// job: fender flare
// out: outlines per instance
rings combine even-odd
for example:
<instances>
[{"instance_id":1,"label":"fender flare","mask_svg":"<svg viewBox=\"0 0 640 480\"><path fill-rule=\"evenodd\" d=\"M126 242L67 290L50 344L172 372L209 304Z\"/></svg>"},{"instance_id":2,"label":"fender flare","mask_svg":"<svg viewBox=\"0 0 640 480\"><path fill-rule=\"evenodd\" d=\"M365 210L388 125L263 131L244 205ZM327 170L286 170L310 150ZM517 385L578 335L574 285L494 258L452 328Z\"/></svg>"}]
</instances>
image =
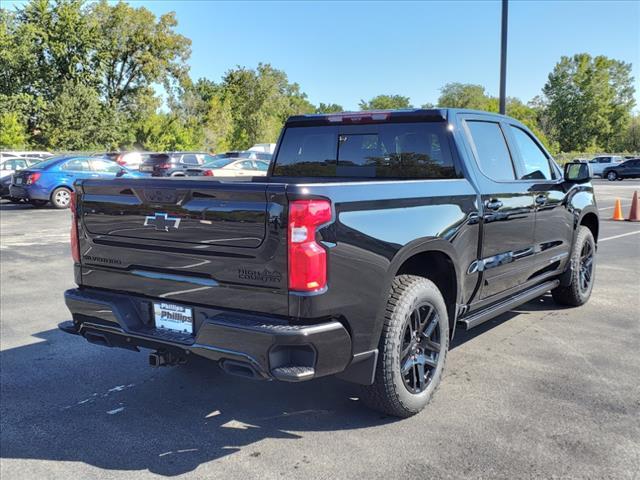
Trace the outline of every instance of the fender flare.
<instances>
[{"instance_id":1,"label":"fender flare","mask_svg":"<svg viewBox=\"0 0 640 480\"><path fill-rule=\"evenodd\" d=\"M582 209L579 213L576 218L576 222L574 226L574 232L572 246L573 249L573 242L575 242L576 232L577 232L577 228L582 222L584 218L587 214L594 214L598 221L598 233L599 231L599 226L600 220L599 213L597 209L594 205L588 205ZM596 240L595 238L597 245L597 237Z\"/></svg>"},{"instance_id":2,"label":"fender flare","mask_svg":"<svg viewBox=\"0 0 640 480\"><path fill-rule=\"evenodd\" d=\"M458 255L452 245L446 240L439 238L425 238L412 241L399 250L393 258L385 275L380 302L376 311L378 312L374 323L371 337L372 341L372 347L377 349L384 322L385 305L387 301L392 282L400 268L406 260L418 254L433 252L439 252L444 254L451 259L455 270L456 278L456 304L454 307L454 316L457 312L457 309L461 302L462 294L461 276L458 259ZM450 321L455 328L455 319L450 319Z\"/></svg>"},{"instance_id":3,"label":"fender flare","mask_svg":"<svg viewBox=\"0 0 640 480\"><path fill-rule=\"evenodd\" d=\"M415 255L430 252L439 252L445 254L451 261L455 270L456 280L456 303L460 303L462 296L461 272L459 265L458 255L452 244L441 238L429 238L427 239L418 239L409 243L396 253L390 264L385 281L385 286L390 286L393 279L404 262Z\"/></svg>"}]
</instances>

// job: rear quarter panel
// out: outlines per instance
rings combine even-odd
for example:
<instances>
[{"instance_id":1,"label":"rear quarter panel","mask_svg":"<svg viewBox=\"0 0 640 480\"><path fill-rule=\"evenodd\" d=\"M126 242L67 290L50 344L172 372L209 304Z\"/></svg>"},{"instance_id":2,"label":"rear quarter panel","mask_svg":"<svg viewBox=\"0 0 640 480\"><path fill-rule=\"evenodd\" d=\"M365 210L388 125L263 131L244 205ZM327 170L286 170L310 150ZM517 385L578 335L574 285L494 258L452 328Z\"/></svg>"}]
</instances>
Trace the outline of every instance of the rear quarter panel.
<instances>
[{"instance_id":1,"label":"rear quarter panel","mask_svg":"<svg viewBox=\"0 0 640 480\"><path fill-rule=\"evenodd\" d=\"M477 197L474 189L466 179L424 180L349 182L324 184L289 185L287 192L289 200L301 197L325 197L331 199L334 210L334 222L319 230L323 245L328 249L328 287L325 293L313 295L290 295L289 312L291 316L310 318L341 316L351 330L355 353L376 348L383 320L383 312L391 282L404 260L419 252L434 250L446 253L457 267L459 302L465 301L477 284L477 273L467 275L464 266L470 264L476 259L479 230Z\"/></svg>"}]
</instances>

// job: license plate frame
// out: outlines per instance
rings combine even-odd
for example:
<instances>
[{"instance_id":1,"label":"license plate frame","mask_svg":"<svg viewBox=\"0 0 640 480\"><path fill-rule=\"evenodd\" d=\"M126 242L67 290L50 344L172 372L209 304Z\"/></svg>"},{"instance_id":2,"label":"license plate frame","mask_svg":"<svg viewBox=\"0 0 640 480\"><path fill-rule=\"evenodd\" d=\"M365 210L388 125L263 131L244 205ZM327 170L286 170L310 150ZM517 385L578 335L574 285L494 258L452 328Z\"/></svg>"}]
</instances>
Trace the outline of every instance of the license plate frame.
<instances>
[{"instance_id":1,"label":"license plate frame","mask_svg":"<svg viewBox=\"0 0 640 480\"><path fill-rule=\"evenodd\" d=\"M22 183L22 178L20 177L16 177L15 176L14 181L16 185L21 185Z\"/></svg>"},{"instance_id":2,"label":"license plate frame","mask_svg":"<svg viewBox=\"0 0 640 480\"><path fill-rule=\"evenodd\" d=\"M193 308L166 302L153 302L153 315L155 327L161 330L165 330L177 333L188 334L193 335Z\"/></svg>"}]
</instances>

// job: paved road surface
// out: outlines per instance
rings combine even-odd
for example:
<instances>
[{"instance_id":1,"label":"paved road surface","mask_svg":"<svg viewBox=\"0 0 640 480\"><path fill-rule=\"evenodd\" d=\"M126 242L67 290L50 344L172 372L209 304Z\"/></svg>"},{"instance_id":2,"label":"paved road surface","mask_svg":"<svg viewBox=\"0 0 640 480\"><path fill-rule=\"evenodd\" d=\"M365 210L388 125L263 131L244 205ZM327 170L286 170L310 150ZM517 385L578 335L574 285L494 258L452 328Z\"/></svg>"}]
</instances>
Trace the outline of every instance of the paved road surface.
<instances>
[{"instance_id":1,"label":"paved road surface","mask_svg":"<svg viewBox=\"0 0 640 480\"><path fill-rule=\"evenodd\" d=\"M205 364L155 370L148 367L146 354L102 348L56 331L55 324L69 318L61 292L73 285L67 236L69 212L49 209L38 210L1 204L1 412L0 474L2 479L65 478L145 478L152 475L234 479L298 477L303 478L523 478L536 477L595 478L640 478L640 224L602 221L596 284L590 304L580 309L558 309L548 295L469 332L460 332L450 353L446 375L436 397L424 413L403 422L361 408L356 387L331 378L298 385L256 382L226 376L214 366ZM614 198L621 197L625 206L640 183L595 181L603 219L611 216Z\"/></svg>"}]
</instances>

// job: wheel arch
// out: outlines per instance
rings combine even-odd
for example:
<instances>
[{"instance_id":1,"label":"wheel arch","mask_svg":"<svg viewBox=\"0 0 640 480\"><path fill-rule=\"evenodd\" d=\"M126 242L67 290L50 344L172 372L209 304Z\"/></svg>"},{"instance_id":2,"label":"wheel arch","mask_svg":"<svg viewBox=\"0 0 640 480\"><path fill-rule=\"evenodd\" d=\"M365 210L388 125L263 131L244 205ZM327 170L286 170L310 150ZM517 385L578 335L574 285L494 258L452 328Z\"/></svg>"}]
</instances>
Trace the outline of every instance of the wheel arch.
<instances>
[{"instance_id":1,"label":"wheel arch","mask_svg":"<svg viewBox=\"0 0 640 480\"><path fill-rule=\"evenodd\" d=\"M388 271L385 294L385 299L394 277L402 274L417 275L431 280L438 288L444 297L448 312L450 336L454 334L457 317L458 306L461 302L461 278L456 251L449 242L441 239L411 242L395 256Z\"/></svg>"},{"instance_id":2,"label":"wheel arch","mask_svg":"<svg viewBox=\"0 0 640 480\"><path fill-rule=\"evenodd\" d=\"M596 212L590 209L582 213L578 224L587 227L591 232L593 236L596 244L598 240L599 230L599 218Z\"/></svg>"},{"instance_id":3,"label":"wheel arch","mask_svg":"<svg viewBox=\"0 0 640 480\"><path fill-rule=\"evenodd\" d=\"M75 192L75 190L73 187L73 185L65 184L59 184L51 188L49 196L51 198L53 194L56 190L60 188L64 188L70 191L71 192Z\"/></svg>"}]
</instances>

